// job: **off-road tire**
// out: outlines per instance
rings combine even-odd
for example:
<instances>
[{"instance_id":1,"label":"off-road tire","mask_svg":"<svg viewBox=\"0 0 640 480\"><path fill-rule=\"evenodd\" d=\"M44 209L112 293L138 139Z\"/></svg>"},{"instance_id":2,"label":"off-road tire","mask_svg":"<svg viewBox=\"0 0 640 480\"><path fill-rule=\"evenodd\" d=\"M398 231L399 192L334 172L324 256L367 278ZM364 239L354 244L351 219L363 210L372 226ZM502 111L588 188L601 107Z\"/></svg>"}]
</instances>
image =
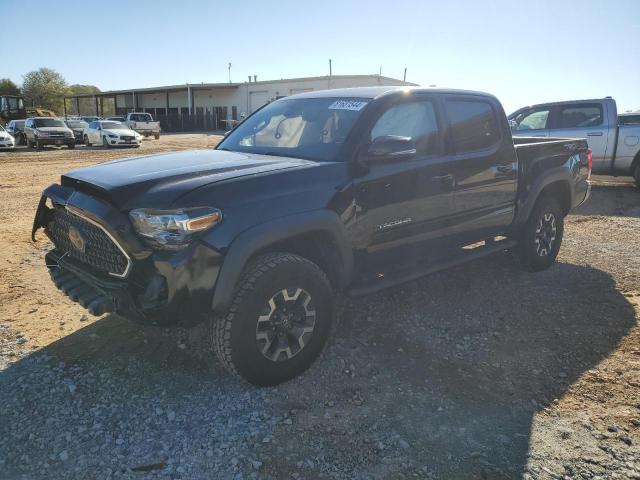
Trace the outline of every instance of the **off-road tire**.
<instances>
[{"instance_id":1,"label":"off-road tire","mask_svg":"<svg viewBox=\"0 0 640 480\"><path fill-rule=\"evenodd\" d=\"M555 261L559 251L562 242L564 226L564 217L563 212L556 200L551 197L541 197L536 203L526 223L522 228L518 238L518 243L515 249L516 258L521 267L525 270L535 272L544 270L550 267ZM543 254L545 248L535 241L539 234L538 230L542 223L546 225L550 223L552 218L555 230L553 241Z\"/></svg>"},{"instance_id":2,"label":"off-road tire","mask_svg":"<svg viewBox=\"0 0 640 480\"><path fill-rule=\"evenodd\" d=\"M92 145L87 135L84 135L84 142L85 146L90 147Z\"/></svg>"},{"instance_id":3,"label":"off-road tire","mask_svg":"<svg viewBox=\"0 0 640 480\"><path fill-rule=\"evenodd\" d=\"M232 303L226 314L212 317L211 322L211 341L214 352L225 369L250 383L260 386L274 386L295 377L307 369L320 354L330 332L333 313L333 298L331 286L324 272L316 265L308 260L296 255L287 253L273 253L259 256L247 266L234 292ZM311 336L301 350L292 357L278 361L271 360L265 357L258 347L256 336L258 317L263 313L268 301L282 289L304 289L312 299L315 316L315 325Z\"/></svg>"}]
</instances>

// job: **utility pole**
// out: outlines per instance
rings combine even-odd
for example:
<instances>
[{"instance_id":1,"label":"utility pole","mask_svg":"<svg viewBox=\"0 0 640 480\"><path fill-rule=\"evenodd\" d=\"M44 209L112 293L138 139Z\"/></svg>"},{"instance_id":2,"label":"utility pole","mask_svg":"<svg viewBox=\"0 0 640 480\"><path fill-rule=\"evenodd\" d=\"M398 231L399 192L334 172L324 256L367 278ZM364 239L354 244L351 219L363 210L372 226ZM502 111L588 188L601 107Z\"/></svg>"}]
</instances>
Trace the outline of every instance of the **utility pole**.
<instances>
[{"instance_id":1,"label":"utility pole","mask_svg":"<svg viewBox=\"0 0 640 480\"><path fill-rule=\"evenodd\" d=\"M231 70L232 64L230 61L228 64L228 71L229 83L231 83Z\"/></svg>"},{"instance_id":2,"label":"utility pole","mask_svg":"<svg viewBox=\"0 0 640 480\"><path fill-rule=\"evenodd\" d=\"M380 65L379 70L379 76L382 76L382 65Z\"/></svg>"},{"instance_id":3,"label":"utility pole","mask_svg":"<svg viewBox=\"0 0 640 480\"><path fill-rule=\"evenodd\" d=\"M405 67L404 70L403 82L406 82L406 79L407 67Z\"/></svg>"},{"instance_id":4,"label":"utility pole","mask_svg":"<svg viewBox=\"0 0 640 480\"><path fill-rule=\"evenodd\" d=\"M329 59L329 75L328 84L328 88L331 88L331 84L332 70L332 59Z\"/></svg>"}]
</instances>

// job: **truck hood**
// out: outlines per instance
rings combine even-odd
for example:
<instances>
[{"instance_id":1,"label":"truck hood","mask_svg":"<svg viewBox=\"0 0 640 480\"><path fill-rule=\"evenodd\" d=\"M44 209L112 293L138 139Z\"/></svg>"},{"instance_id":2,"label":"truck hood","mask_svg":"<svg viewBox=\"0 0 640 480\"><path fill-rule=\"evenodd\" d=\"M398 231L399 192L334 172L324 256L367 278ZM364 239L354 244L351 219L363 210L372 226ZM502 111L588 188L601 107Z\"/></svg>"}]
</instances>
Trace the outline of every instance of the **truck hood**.
<instances>
[{"instance_id":1,"label":"truck hood","mask_svg":"<svg viewBox=\"0 0 640 480\"><path fill-rule=\"evenodd\" d=\"M251 175L266 174L280 170L314 166L316 162L286 157L279 157L214 150L193 150L156 155L144 156L108 162L72 171L62 176L62 184L89 193L95 194L108 200L122 210L134 208L168 208L183 195L195 189L209 184Z\"/></svg>"}]
</instances>

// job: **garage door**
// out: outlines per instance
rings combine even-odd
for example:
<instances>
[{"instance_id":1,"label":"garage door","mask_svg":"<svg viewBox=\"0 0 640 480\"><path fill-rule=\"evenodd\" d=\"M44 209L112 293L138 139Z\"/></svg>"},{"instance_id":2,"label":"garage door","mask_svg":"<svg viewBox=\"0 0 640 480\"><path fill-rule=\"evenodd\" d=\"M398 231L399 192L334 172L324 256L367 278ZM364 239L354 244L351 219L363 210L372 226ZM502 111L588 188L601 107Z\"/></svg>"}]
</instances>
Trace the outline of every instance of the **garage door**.
<instances>
[{"instance_id":1,"label":"garage door","mask_svg":"<svg viewBox=\"0 0 640 480\"><path fill-rule=\"evenodd\" d=\"M254 91L250 93L250 114L256 110L267 103L269 102L269 96L268 91Z\"/></svg>"}]
</instances>

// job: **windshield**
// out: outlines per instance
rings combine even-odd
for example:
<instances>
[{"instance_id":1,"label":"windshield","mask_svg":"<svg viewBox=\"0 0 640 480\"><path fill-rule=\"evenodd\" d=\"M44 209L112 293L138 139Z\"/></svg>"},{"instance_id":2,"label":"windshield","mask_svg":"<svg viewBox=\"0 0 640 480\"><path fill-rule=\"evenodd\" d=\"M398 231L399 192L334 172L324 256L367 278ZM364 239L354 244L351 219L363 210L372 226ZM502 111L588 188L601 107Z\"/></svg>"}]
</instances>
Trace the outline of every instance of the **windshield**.
<instances>
[{"instance_id":1,"label":"windshield","mask_svg":"<svg viewBox=\"0 0 640 480\"><path fill-rule=\"evenodd\" d=\"M87 122L81 121L67 121L67 125L69 128L82 129L83 129L88 125Z\"/></svg>"},{"instance_id":2,"label":"windshield","mask_svg":"<svg viewBox=\"0 0 640 480\"><path fill-rule=\"evenodd\" d=\"M42 119L36 119L34 120L34 124L36 128L45 127L64 127L66 126L62 120L60 120L52 118L44 118Z\"/></svg>"},{"instance_id":3,"label":"windshield","mask_svg":"<svg viewBox=\"0 0 640 480\"><path fill-rule=\"evenodd\" d=\"M227 150L261 154L273 154L313 160L326 161L335 160L340 148L344 143L354 124L361 114L370 99L326 98L304 98L277 101L265 107L244 121L222 141L218 148Z\"/></svg>"},{"instance_id":4,"label":"windshield","mask_svg":"<svg viewBox=\"0 0 640 480\"><path fill-rule=\"evenodd\" d=\"M119 122L101 122L101 125L103 129L127 129L129 128L125 125Z\"/></svg>"},{"instance_id":5,"label":"windshield","mask_svg":"<svg viewBox=\"0 0 640 480\"><path fill-rule=\"evenodd\" d=\"M150 114L134 114L130 115L130 120L138 122L143 122L152 121L152 118Z\"/></svg>"}]
</instances>

